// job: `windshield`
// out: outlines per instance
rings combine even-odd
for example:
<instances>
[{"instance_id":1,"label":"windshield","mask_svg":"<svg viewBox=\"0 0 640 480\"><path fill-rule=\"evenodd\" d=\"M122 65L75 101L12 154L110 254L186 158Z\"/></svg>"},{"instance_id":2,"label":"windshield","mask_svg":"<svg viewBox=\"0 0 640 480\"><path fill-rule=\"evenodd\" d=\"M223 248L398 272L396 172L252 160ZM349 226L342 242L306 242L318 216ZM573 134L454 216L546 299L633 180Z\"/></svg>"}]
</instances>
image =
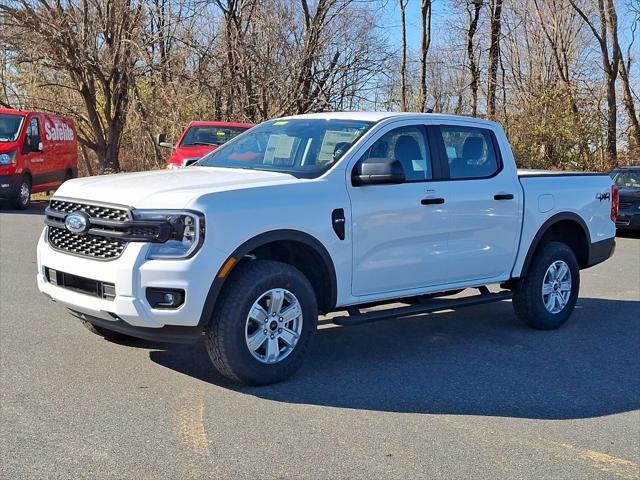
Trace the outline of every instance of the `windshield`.
<instances>
[{"instance_id":1,"label":"windshield","mask_svg":"<svg viewBox=\"0 0 640 480\"><path fill-rule=\"evenodd\" d=\"M193 126L188 129L180 145L184 147L193 146L219 146L234 138L240 134L247 130L247 128L239 127L225 127L203 126Z\"/></svg>"},{"instance_id":2,"label":"windshield","mask_svg":"<svg viewBox=\"0 0 640 480\"><path fill-rule=\"evenodd\" d=\"M612 177L614 182L618 187L627 188L640 188L640 171L619 171L613 173Z\"/></svg>"},{"instance_id":3,"label":"windshield","mask_svg":"<svg viewBox=\"0 0 640 480\"><path fill-rule=\"evenodd\" d=\"M19 136L20 130L22 123L24 117L22 115L6 114L0 114L0 142L15 142Z\"/></svg>"},{"instance_id":4,"label":"windshield","mask_svg":"<svg viewBox=\"0 0 640 480\"><path fill-rule=\"evenodd\" d=\"M331 167L372 124L371 122L340 120L308 119L295 119L293 120L279 120L266 122L254 128L227 145L203 157L197 164L201 166L252 169L288 173L298 177L315 178Z\"/></svg>"}]
</instances>

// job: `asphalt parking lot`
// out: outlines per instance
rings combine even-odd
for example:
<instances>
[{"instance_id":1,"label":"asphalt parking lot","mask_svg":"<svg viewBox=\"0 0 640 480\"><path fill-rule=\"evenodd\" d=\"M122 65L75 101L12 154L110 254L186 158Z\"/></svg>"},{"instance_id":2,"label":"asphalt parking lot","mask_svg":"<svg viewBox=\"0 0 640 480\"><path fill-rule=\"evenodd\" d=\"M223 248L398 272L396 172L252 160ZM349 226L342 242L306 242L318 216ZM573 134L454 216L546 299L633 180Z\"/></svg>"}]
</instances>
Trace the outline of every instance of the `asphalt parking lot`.
<instances>
[{"instance_id":1,"label":"asphalt parking lot","mask_svg":"<svg viewBox=\"0 0 640 480\"><path fill-rule=\"evenodd\" d=\"M140 342L110 343L88 332L60 306L39 294L35 284L35 245L43 224L41 203L27 213L0 210L0 478L346 478L449 479L460 478L548 478L559 479L640 478L640 237L619 238L615 258L583 273L580 301L570 322L561 330L550 332L531 331L517 323L509 302L355 327L322 326L304 368L289 382L262 388L237 387L211 369L205 348Z\"/></svg>"}]
</instances>

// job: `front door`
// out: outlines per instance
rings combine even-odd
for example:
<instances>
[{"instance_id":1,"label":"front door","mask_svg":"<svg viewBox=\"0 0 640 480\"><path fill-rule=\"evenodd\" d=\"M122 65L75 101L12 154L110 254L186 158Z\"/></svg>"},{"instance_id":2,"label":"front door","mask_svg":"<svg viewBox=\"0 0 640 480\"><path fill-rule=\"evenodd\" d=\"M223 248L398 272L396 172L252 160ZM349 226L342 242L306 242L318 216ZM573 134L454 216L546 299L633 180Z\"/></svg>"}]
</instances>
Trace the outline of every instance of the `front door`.
<instances>
[{"instance_id":1,"label":"front door","mask_svg":"<svg viewBox=\"0 0 640 480\"><path fill-rule=\"evenodd\" d=\"M40 144L42 139L40 122L38 117L34 115L29 120L23 146L23 155L25 167L31 171L33 186L47 182L47 176L44 152L31 150L31 147Z\"/></svg>"},{"instance_id":2,"label":"front door","mask_svg":"<svg viewBox=\"0 0 640 480\"><path fill-rule=\"evenodd\" d=\"M422 203L429 195L430 183L433 173L431 152L424 125L406 124L402 126L388 127L366 151L362 159L374 157L400 160L405 173L406 183L399 184L349 186L352 214L353 250L352 295L359 296L410 289L441 283L446 266L443 255L446 248L446 225L437 220L439 205Z\"/></svg>"}]
</instances>

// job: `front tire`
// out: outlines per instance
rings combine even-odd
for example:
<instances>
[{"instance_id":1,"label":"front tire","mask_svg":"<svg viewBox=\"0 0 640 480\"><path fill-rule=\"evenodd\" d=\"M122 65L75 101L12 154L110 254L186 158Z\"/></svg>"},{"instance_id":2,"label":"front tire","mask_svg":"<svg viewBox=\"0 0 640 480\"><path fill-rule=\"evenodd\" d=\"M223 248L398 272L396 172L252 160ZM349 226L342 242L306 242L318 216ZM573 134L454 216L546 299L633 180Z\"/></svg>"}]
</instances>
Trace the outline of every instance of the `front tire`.
<instances>
[{"instance_id":1,"label":"front tire","mask_svg":"<svg viewBox=\"0 0 640 480\"><path fill-rule=\"evenodd\" d=\"M217 370L228 379L250 385L265 385L279 382L289 377L299 369L317 328L317 302L314 291L308 279L297 269L290 265L279 262L263 260L253 260L236 267L219 299L210 323L206 330L206 345L211 360Z\"/></svg>"},{"instance_id":2,"label":"front tire","mask_svg":"<svg viewBox=\"0 0 640 480\"><path fill-rule=\"evenodd\" d=\"M577 301L579 291L580 277L579 266L574 253L566 244L560 242L552 241L545 244L537 251L526 276L514 290L513 304L517 317L531 328L542 330L550 330L559 328L567 321L573 310Z\"/></svg>"},{"instance_id":3,"label":"front tire","mask_svg":"<svg viewBox=\"0 0 640 480\"><path fill-rule=\"evenodd\" d=\"M11 204L14 209L21 210L27 209L30 205L31 197L31 192L32 184L30 178L27 176L23 176L21 180L20 185L14 194L13 198L11 200Z\"/></svg>"}]
</instances>

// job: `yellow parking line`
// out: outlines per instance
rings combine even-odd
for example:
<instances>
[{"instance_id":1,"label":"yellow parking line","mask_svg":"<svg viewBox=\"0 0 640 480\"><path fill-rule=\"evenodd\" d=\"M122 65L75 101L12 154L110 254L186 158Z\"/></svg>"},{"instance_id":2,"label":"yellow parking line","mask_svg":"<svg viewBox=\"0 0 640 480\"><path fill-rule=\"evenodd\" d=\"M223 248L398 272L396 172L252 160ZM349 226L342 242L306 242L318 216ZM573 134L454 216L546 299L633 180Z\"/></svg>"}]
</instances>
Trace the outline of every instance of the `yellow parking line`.
<instances>
[{"instance_id":1,"label":"yellow parking line","mask_svg":"<svg viewBox=\"0 0 640 480\"><path fill-rule=\"evenodd\" d=\"M209 440L204 425L204 399L201 391L192 398L184 400L178 412L177 421L177 434L179 439L192 450L197 453L205 455L209 455Z\"/></svg>"}]
</instances>

